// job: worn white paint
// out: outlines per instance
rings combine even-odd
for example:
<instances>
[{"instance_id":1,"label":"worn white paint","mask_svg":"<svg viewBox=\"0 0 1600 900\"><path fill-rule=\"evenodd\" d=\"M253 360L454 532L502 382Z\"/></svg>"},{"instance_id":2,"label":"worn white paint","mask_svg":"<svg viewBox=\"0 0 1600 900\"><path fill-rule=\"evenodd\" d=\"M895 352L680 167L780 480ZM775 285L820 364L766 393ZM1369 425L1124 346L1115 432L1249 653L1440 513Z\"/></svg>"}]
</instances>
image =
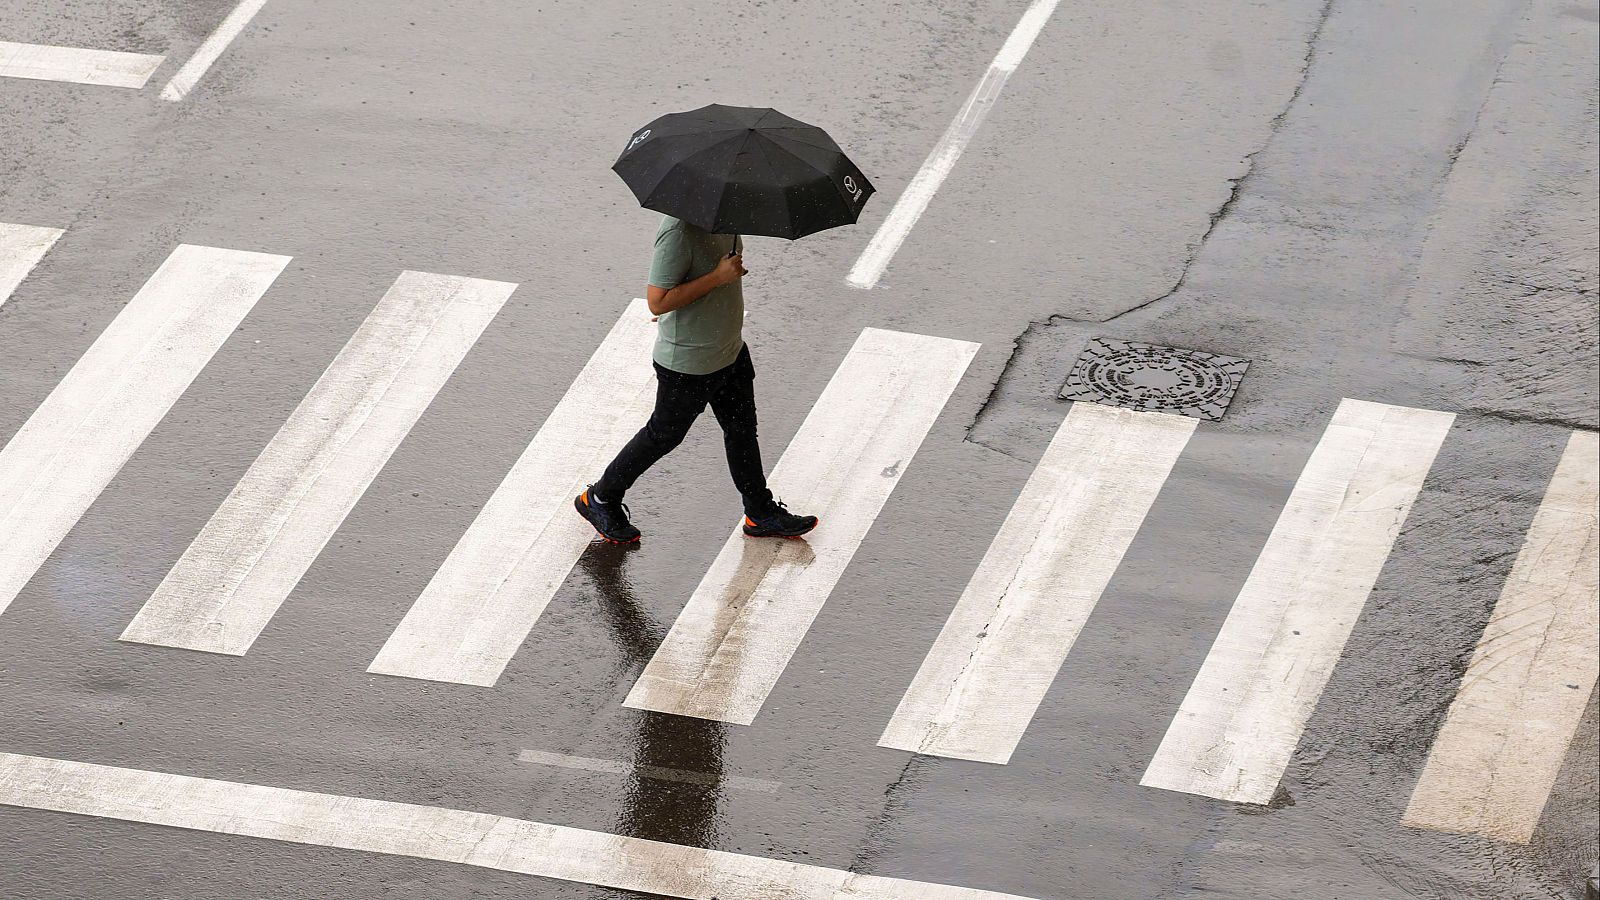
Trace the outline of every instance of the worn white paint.
<instances>
[{"instance_id":1,"label":"worn white paint","mask_svg":"<svg viewBox=\"0 0 1600 900\"><path fill-rule=\"evenodd\" d=\"M172 253L0 452L0 611L4 610L175 402L289 262L290 257L181 244Z\"/></svg>"},{"instance_id":2,"label":"worn white paint","mask_svg":"<svg viewBox=\"0 0 1600 900\"><path fill-rule=\"evenodd\" d=\"M771 489L797 513L818 515L821 524L803 539L746 538L738 523L624 703L629 707L742 724L751 723L978 349L974 343L870 328L862 332L769 476Z\"/></svg>"},{"instance_id":3,"label":"worn white paint","mask_svg":"<svg viewBox=\"0 0 1600 900\"><path fill-rule=\"evenodd\" d=\"M1033 0L975 88L898 200L854 265L847 279L848 285L868 290L875 286L892 258L945 180L997 100L1008 78L1019 65L1056 8L1060 0Z\"/></svg>"},{"instance_id":4,"label":"worn white paint","mask_svg":"<svg viewBox=\"0 0 1600 900\"><path fill-rule=\"evenodd\" d=\"M574 510L573 499L590 482L597 480L608 462L649 418L654 398L654 373L648 358L656 330L644 299L633 300L369 667L370 672L441 681L489 686L494 684L596 533Z\"/></svg>"},{"instance_id":5,"label":"worn white paint","mask_svg":"<svg viewBox=\"0 0 1600 900\"><path fill-rule=\"evenodd\" d=\"M879 745L926 754L1005 764L1012 754L1193 431L1196 419L1076 402L1039 461L881 737Z\"/></svg>"},{"instance_id":6,"label":"worn white paint","mask_svg":"<svg viewBox=\"0 0 1600 900\"><path fill-rule=\"evenodd\" d=\"M48 251L64 232L60 229L0 222L0 307L4 304L15 289Z\"/></svg>"},{"instance_id":7,"label":"worn white paint","mask_svg":"<svg viewBox=\"0 0 1600 900\"><path fill-rule=\"evenodd\" d=\"M1600 559L1597 555L1600 463L1600 435L1578 431L1571 436L1414 791L1402 821L1407 825L1529 843L1600 672Z\"/></svg>"},{"instance_id":8,"label":"worn white paint","mask_svg":"<svg viewBox=\"0 0 1600 900\"><path fill-rule=\"evenodd\" d=\"M774 794L781 785L776 782L727 774L722 772L710 772L646 765L636 765L617 761L528 749L524 749L517 755L520 761L581 771L610 774L629 775L658 780L665 780Z\"/></svg>"},{"instance_id":9,"label":"worn white paint","mask_svg":"<svg viewBox=\"0 0 1600 900\"><path fill-rule=\"evenodd\" d=\"M517 285L511 283L407 271L401 275L263 451L125 631L121 640L237 655L247 651Z\"/></svg>"},{"instance_id":10,"label":"worn white paint","mask_svg":"<svg viewBox=\"0 0 1600 900\"><path fill-rule=\"evenodd\" d=\"M1344 399L1311 456L1200 671L1140 784L1239 802L1265 805L1270 799L1454 418L1452 414Z\"/></svg>"},{"instance_id":11,"label":"worn white paint","mask_svg":"<svg viewBox=\"0 0 1600 900\"><path fill-rule=\"evenodd\" d=\"M31 44L0 41L0 77L10 77L137 89L143 86L164 60L164 56L158 55Z\"/></svg>"},{"instance_id":12,"label":"worn white paint","mask_svg":"<svg viewBox=\"0 0 1600 900\"><path fill-rule=\"evenodd\" d=\"M1023 900L1015 895L887 877L648 840L481 813L5 753L0 753L0 805L61 812L224 834L427 859L657 895L698 900L817 900L830 897L866 900Z\"/></svg>"},{"instance_id":13,"label":"worn white paint","mask_svg":"<svg viewBox=\"0 0 1600 900\"><path fill-rule=\"evenodd\" d=\"M174 102L183 100L231 43L244 29L265 4L267 0L242 0L203 43L167 84L161 94L162 99Z\"/></svg>"}]
</instances>

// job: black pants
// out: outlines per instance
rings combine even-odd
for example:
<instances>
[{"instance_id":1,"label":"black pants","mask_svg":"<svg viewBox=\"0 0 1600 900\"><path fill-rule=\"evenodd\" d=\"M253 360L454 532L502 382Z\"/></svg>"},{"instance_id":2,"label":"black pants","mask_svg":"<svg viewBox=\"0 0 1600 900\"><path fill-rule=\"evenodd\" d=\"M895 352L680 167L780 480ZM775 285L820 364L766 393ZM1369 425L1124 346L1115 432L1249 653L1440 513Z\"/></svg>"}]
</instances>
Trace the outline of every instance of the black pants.
<instances>
[{"instance_id":1,"label":"black pants","mask_svg":"<svg viewBox=\"0 0 1600 900\"><path fill-rule=\"evenodd\" d=\"M592 490L607 502L619 500L643 473L682 442L689 429L708 403L722 428L729 469L747 514L765 513L773 499L764 474L757 437L753 364L746 344L734 363L714 372L701 375L680 373L653 362L657 379L656 403L650 418L609 465Z\"/></svg>"}]
</instances>

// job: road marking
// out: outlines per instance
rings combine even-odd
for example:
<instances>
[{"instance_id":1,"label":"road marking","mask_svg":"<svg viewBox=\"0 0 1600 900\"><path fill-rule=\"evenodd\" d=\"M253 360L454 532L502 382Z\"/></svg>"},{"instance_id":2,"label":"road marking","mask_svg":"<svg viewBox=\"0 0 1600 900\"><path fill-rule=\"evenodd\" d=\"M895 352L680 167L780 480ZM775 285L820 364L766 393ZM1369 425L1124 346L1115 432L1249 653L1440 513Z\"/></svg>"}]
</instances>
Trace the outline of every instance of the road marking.
<instances>
[{"instance_id":1,"label":"road marking","mask_svg":"<svg viewBox=\"0 0 1600 900\"><path fill-rule=\"evenodd\" d=\"M515 288L511 283L407 271L400 276L260 455L121 636L121 640L236 655L247 651Z\"/></svg>"},{"instance_id":2,"label":"road marking","mask_svg":"<svg viewBox=\"0 0 1600 900\"><path fill-rule=\"evenodd\" d=\"M573 499L648 419L654 402L654 371L648 362L655 331L646 302L638 298L631 303L368 668L368 672L492 687L594 536L594 529L573 510Z\"/></svg>"},{"instance_id":3,"label":"road marking","mask_svg":"<svg viewBox=\"0 0 1600 900\"><path fill-rule=\"evenodd\" d=\"M846 280L850 286L865 289L873 288L904 240L925 210L997 100L1006 81L1019 65L1058 5L1059 0L1033 0L979 82L856 262Z\"/></svg>"},{"instance_id":4,"label":"road marking","mask_svg":"<svg viewBox=\"0 0 1600 900\"><path fill-rule=\"evenodd\" d=\"M192 57L185 63L164 88L161 94L162 99L174 102L183 100L230 44L242 31L265 4L267 0L243 0L200 46Z\"/></svg>"},{"instance_id":5,"label":"road marking","mask_svg":"<svg viewBox=\"0 0 1600 900\"><path fill-rule=\"evenodd\" d=\"M752 722L979 347L969 342L870 328L863 330L768 478L773 490L797 512L816 513L822 524L803 540L749 539L736 527L626 699L624 706L739 724Z\"/></svg>"},{"instance_id":6,"label":"road marking","mask_svg":"<svg viewBox=\"0 0 1600 900\"><path fill-rule=\"evenodd\" d=\"M60 229L0 222L0 306L4 304L16 288L64 232Z\"/></svg>"},{"instance_id":7,"label":"road marking","mask_svg":"<svg viewBox=\"0 0 1600 900\"><path fill-rule=\"evenodd\" d=\"M1402 820L1406 825L1529 843L1600 672L1596 635L1600 632L1600 574L1597 473L1600 468L1600 437L1591 431L1572 434L1432 750Z\"/></svg>"},{"instance_id":8,"label":"road marking","mask_svg":"<svg viewBox=\"0 0 1600 900\"><path fill-rule=\"evenodd\" d=\"M1453 414L1344 399L1308 461L1198 675L1140 784L1244 803L1265 804L1271 800L1296 745L1454 418Z\"/></svg>"},{"instance_id":9,"label":"road marking","mask_svg":"<svg viewBox=\"0 0 1600 900\"><path fill-rule=\"evenodd\" d=\"M1074 403L1003 523L879 741L879 745L921 753L1002 764L1007 763L1197 424L1193 418Z\"/></svg>"},{"instance_id":10,"label":"road marking","mask_svg":"<svg viewBox=\"0 0 1600 900\"><path fill-rule=\"evenodd\" d=\"M719 773L652 766L640 766L614 761L525 749L519 753L519 760L534 763L584 771L612 774L634 774L648 779L663 780L709 786L725 785L730 788L773 794L782 786L776 782Z\"/></svg>"},{"instance_id":11,"label":"road marking","mask_svg":"<svg viewBox=\"0 0 1600 900\"><path fill-rule=\"evenodd\" d=\"M837 869L667 843L481 813L5 753L0 753L0 804L210 832L440 861L650 894L697 900L761 900L765 898L858 898L868 900L1025 900L1015 895L880 876L863 875Z\"/></svg>"},{"instance_id":12,"label":"road marking","mask_svg":"<svg viewBox=\"0 0 1600 900\"><path fill-rule=\"evenodd\" d=\"M180 244L0 452L0 613L7 607L290 261L290 257Z\"/></svg>"},{"instance_id":13,"label":"road marking","mask_svg":"<svg viewBox=\"0 0 1600 900\"><path fill-rule=\"evenodd\" d=\"M0 41L0 77L9 77L137 89L143 86L164 60L164 56Z\"/></svg>"}]
</instances>

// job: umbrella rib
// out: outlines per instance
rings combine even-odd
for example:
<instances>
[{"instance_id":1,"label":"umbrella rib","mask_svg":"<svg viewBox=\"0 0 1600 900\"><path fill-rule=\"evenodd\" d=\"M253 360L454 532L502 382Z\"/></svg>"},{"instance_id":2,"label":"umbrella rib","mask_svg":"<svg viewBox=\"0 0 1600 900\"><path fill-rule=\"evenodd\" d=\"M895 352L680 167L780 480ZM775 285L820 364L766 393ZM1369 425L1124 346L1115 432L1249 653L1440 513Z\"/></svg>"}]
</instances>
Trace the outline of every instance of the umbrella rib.
<instances>
[{"instance_id":1,"label":"umbrella rib","mask_svg":"<svg viewBox=\"0 0 1600 900\"><path fill-rule=\"evenodd\" d=\"M827 155L828 159L826 164L815 162L809 159L768 135L762 134L763 139L774 149L799 162L814 171L831 178L833 174L833 162L845 157L841 151L825 149L808 144L799 145Z\"/></svg>"},{"instance_id":2,"label":"umbrella rib","mask_svg":"<svg viewBox=\"0 0 1600 900\"><path fill-rule=\"evenodd\" d=\"M859 214L855 207L854 199L848 193L839 179L835 177L834 172L828 169L823 169L774 142L774 147L790 155L820 174L818 180L826 182L832 194L838 198L844 210L853 214L851 221L856 221L855 216ZM840 150L828 151L841 159L849 160ZM861 179L870 187L863 174Z\"/></svg>"},{"instance_id":3,"label":"umbrella rib","mask_svg":"<svg viewBox=\"0 0 1600 900\"><path fill-rule=\"evenodd\" d=\"M660 190L661 186L673 173L678 171L692 161L699 157L725 146L730 140L725 138L686 156L672 164L641 201L641 205L649 208L649 204L654 201L656 192ZM720 212L722 200L719 200L716 212ZM687 170L693 172L692 168Z\"/></svg>"},{"instance_id":4,"label":"umbrella rib","mask_svg":"<svg viewBox=\"0 0 1600 900\"><path fill-rule=\"evenodd\" d=\"M723 139L686 155L672 163L663 174L661 181L663 181L674 172L682 168L694 171L689 165L698 158L725 146L732 139ZM652 188L651 195L653 196L655 190L659 188L661 182Z\"/></svg>"},{"instance_id":5,"label":"umbrella rib","mask_svg":"<svg viewBox=\"0 0 1600 900\"><path fill-rule=\"evenodd\" d=\"M665 168L646 192L641 196L636 192L642 206L649 208L649 204L654 198L655 194L670 175L675 171L682 160L680 159ZM664 135L660 140L671 140L676 138L691 137L695 135ZM710 148L701 148L703 150ZM616 168L614 164L613 168Z\"/></svg>"},{"instance_id":6,"label":"umbrella rib","mask_svg":"<svg viewBox=\"0 0 1600 900\"><path fill-rule=\"evenodd\" d=\"M819 144L812 140L802 139L808 138L821 130L814 127L779 126L761 129L765 134L772 135L779 132L797 132L795 135L781 135L786 140L791 140L797 143L836 153L842 153L842 151L830 137L826 138L830 144Z\"/></svg>"},{"instance_id":7,"label":"umbrella rib","mask_svg":"<svg viewBox=\"0 0 1600 900\"><path fill-rule=\"evenodd\" d=\"M773 186L778 189L778 193L782 198L782 214L781 219L791 231L793 226L787 192L787 185L780 182L780 172L779 167L775 165L768 151L768 146L773 142L760 132L753 132L754 135L758 136L762 139L755 142L760 148L761 153L767 164L769 170L773 177Z\"/></svg>"},{"instance_id":8,"label":"umbrella rib","mask_svg":"<svg viewBox=\"0 0 1600 900\"><path fill-rule=\"evenodd\" d=\"M662 135L665 137L699 137L720 134L727 132L745 131L750 130L743 126L728 126L722 127L699 128L695 130L674 131Z\"/></svg>"},{"instance_id":9,"label":"umbrella rib","mask_svg":"<svg viewBox=\"0 0 1600 900\"><path fill-rule=\"evenodd\" d=\"M730 163L730 171L723 175L724 194L718 199L715 215L715 222L719 223L724 222L724 208L729 199L729 193L726 189L727 185L736 184L730 177L732 173L733 163ZM760 134L752 129L746 134L745 139L740 145L734 156L734 162L751 145L751 138ZM770 159L763 153L762 157L768 168L768 178L766 183L776 182L778 172L772 167ZM756 179L755 184L764 184Z\"/></svg>"}]
</instances>

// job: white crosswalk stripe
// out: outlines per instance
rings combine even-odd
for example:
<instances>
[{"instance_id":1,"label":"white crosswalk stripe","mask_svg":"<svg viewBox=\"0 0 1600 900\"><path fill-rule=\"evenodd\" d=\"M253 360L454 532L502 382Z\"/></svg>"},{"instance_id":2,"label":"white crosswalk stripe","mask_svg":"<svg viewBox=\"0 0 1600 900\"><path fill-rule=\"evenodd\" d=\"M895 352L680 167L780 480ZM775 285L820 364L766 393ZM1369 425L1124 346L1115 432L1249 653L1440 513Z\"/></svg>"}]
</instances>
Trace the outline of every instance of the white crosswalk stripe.
<instances>
[{"instance_id":1,"label":"white crosswalk stripe","mask_svg":"<svg viewBox=\"0 0 1600 900\"><path fill-rule=\"evenodd\" d=\"M1530 841L1600 672L1600 569L1598 516L1600 508L1600 434L1578 431L1571 436L1414 791L1402 821L1409 825L1525 843Z\"/></svg>"},{"instance_id":2,"label":"white crosswalk stripe","mask_svg":"<svg viewBox=\"0 0 1600 900\"><path fill-rule=\"evenodd\" d=\"M822 524L802 540L748 539L737 525L624 703L629 707L742 724L752 722L979 347L974 343L870 328L862 332L771 473L769 483L797 512L817 514Z\"/></svg>"},{"instance_id":3,"label":"white crosswalk stripe","mask_svg":"<svg viewBox=\"0 0 1600 900\"><path fill-rule=\"evenodd\" d=\"M1008 515L878 743L883 747L1006 764L1197 424L1192 418L1078 403L1072 407Z\"/></svg>"},{"instance_id":4,"label":"white crosswalk stripe","mask_svg":"<svg viewBox=\"0 0 1600 900\"><path fill-rule=\"evenodd\" d=\"M854 898L869 900L1024 900L1015 895L904 879L858 874L843 870L445 808L336 795L0 752L0 805L72 813L202 831L435 860L677 898L736 900Z\"/></svg>"},{"instance_id":5,"label":"white crosswalk stripe","mask_svg":"<svg viewBox=\"0 0 1600 900\"><path fill-rule=\"evenodd\" d=\"M1009 77L1016 70L1055 11L1060 0L1032 0L981 79L917 172L854 265L846 280L853 287L865 289L873 288L917 221L925 211L989 113L994 108Z\"/></svg>"},{"instance_id":6,"label":"white crosswalk stripe","mask_svg":"<svg viewBox=\"0 0 1600 900\"><path fill-rule=\"evenodd\" d=\"M236 655L246 652L517 285L509 283L405 271L386 294L257 459L122 635L122 640Z\"/></svg>"},{"instance_id":7,"label":"white crosswalk stripe","mask_svg":"<svg viewBox=\"0 0 1600 900\"><path fill-rule=\"evenodd\" d=\"M64 232L60 229L0 222L0 306L4 305L16 288L49 250Z\"/></svg>"},{"instance_id":8,"label":"white crosswalk stripe","mask_svg":"<svg viewBox=\"0 0 1600 900\"><path fill-rule=\"evenodd\" d=\"M164 56L147 54L8 42L0 40L0 77L9 77L139 89L143 86L164 60Z\"/></svg>"},{"instance_id":9,"label":"white crosswalk stripe","mask_svg":"<svg viewBox=\"0 0 1600 900\"><path fill-rule=\"evenodd\" d=\"M1142 785L1255 804L1269 803L1302 732L1454 418L1452 414L1346 399L1339 407L1305 467L1199 673L1143 777Z\"/></svg>"},{"instance_id":10,"label":"white crosswalk stripe","mask_svg":"<svg viewBox=\"0 0 1600 900\"><path fill-rule=\"evenodd\" d=\"M175 250L0 452L0 612L4 611L289 262L290 257L182 244Z\"/></svg>"},{"instance_id":11,"label":"white crosswalk stripe","mask_svg":"<svg viewBox=\"0 0 1600 900\"><path fill-rule=\"evenodd\" d=\"M161 99L176 103L186 98L210 68L260 11L268 0L241 0L229 14L196 50L162 90Z\"/></svg>"},{"instance_id":12,"label":"white crosswalk stripe","mask_svg":"<svg viewBox=\"0 0 1600 900\"><path fill-rule=\"evenodd\" d=\"M593 528L573 511L572 500L648 418L654 397L654 370L646 363L656 331L645 301L635 299L621 317L368 668L375 673L485 686L493 686L593 537Z\"/></svg>"}]
</instances>

